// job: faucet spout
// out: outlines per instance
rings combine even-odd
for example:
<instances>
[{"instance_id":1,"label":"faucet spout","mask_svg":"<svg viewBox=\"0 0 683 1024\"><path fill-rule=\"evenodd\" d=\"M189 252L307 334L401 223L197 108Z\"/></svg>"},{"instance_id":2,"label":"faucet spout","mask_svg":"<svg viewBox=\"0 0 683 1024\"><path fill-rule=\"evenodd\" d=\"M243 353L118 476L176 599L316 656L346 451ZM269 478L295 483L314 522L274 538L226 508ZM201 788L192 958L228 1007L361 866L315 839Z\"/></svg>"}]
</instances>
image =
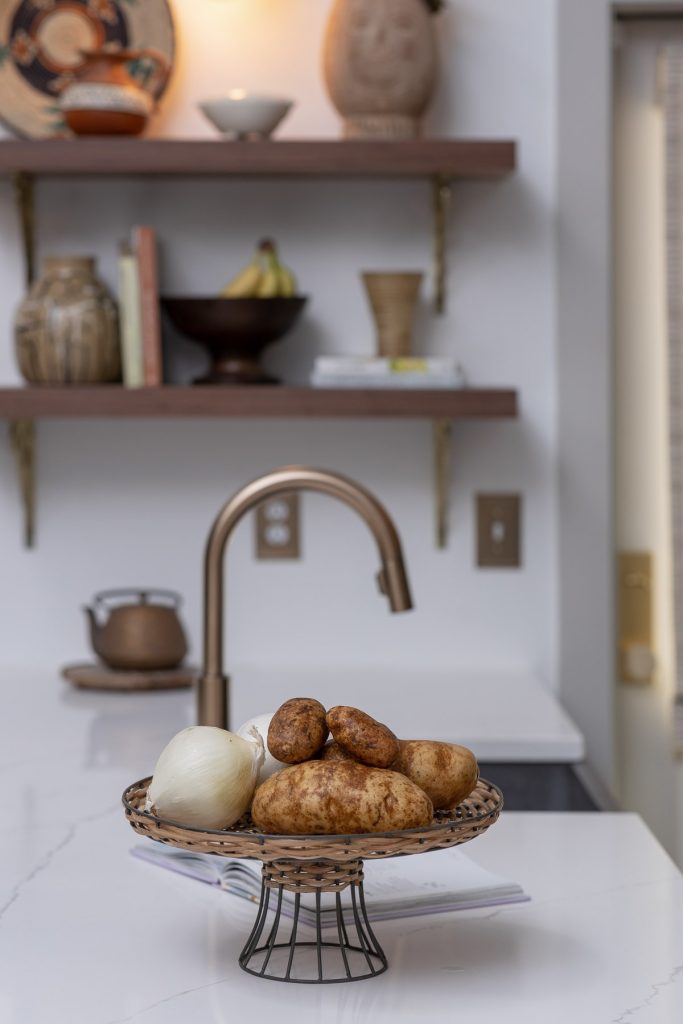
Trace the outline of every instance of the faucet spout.
<instances>
[{"instance_id":1,"label":"faucet spout","mask_svg":"<svg viewBox=\"0 0 683 1024\"><path fill-rule=\"evenodd\" d=\"M208 537L204 565L204 634L203 667L198 682L198 724L229 728L229 679L224 673L223 628L224 587L223 566L226 547L233 530L244 515L266 499L279 494L300 490L310 490L334 497L353 508L366 522L376 540L382 563L378 576L379 590L388 597L392 612L410 611L412 603L400 540L395 525L386 510L372 494L353 481L336 473L293 465L270 473L245 486L227 502L219 512Z\"/></svg>"}]
</instances>

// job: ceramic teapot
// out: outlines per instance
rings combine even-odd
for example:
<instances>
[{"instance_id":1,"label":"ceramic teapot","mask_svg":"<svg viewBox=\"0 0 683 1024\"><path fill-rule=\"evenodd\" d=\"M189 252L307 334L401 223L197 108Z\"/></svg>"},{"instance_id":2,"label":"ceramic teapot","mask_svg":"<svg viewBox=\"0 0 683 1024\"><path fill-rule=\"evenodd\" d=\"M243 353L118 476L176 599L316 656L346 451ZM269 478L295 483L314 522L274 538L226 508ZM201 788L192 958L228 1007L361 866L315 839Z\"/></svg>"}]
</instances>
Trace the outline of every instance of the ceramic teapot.
<instances>
[{"instance_id":1,"label":"ceramic teapot","mask_svg":"<svg viewBox=\"0 0 683 1024\"><path fill-rule=\"evenodd\" d=\"M101 592L94 597L92 606L84 609L89 621L92 645L98 657L113 669L137 671L168 670L178 667L187 653L187 644L178 613L181 598L173 592L161 590L137 590L133 588Z\"/></svg>"},{"instance_id":2,"label":"ceramic teapot","mask_svg":"<svg viewBox=\"0 0 683 1024\"><path fill-rule=\"evenodd\" d=\"M82 52L83 62L73 70L73 81L68 82L62 90L60 98L60 107L69 128L77 135L137 135L143 131L156 105L156 98L161 91L170 71L169 65L161 54L150 50L98 50ZM135 73L135 68L149 68L143 83Z\"/></svg>"}]
</instances>

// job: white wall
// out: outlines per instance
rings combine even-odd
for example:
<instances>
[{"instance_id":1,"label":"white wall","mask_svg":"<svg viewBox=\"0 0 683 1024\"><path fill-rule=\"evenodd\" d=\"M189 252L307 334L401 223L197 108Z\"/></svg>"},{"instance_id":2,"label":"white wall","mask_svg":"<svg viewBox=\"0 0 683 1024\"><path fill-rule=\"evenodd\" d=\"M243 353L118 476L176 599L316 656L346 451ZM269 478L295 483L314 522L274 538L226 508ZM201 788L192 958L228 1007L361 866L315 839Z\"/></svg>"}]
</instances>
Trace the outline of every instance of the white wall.
<instances>
[{"instance_id":1,"label":"white wall","mask_svg":"<svg viewBox=\"0 0 683 1024\"><path fill-rule=\"evenodd\" d=\"M300 564L255 564L248 525L241 528L230 557L228 650L230 663L406 667L532 669L555 686L557 596L555 450L555 66L554 3L540 0L461 0L440 17L443 76L429 126L434 134L518 139L520 171L501 185L462 184L456 192L452 222L449 316L435 321L426 302L420 316L420 350L457 353L475 384L517 386L521 396L520 421L458 425L453 452L452 538L447 553L434 550L430 426L405 422L43 422L39 432L38 548L29 554L20 548L20 516L9 446L0 445L0 659L3 665L57 666L88 655L80 606L98 589L134 583L170 586L183 592L196 657L200 625L201 556L208 527L222 501L244 482L281 463L307 462L346 472L374 490L394 514L404 540L418 609L410 616L392 618L374 592L376 560L365 526L329 499L305 498L304 557ZM430 191L423 183L148 181L40 183L38 202L41 253L96 252L103 277L114 282L116 243L139 221L155 224L163 243L163 290L169 293L213 293L248 257L253 241L273 233L313 301L297 332L272 353L272 364L290 380L304 380L314 352L371 351L373 331L357 277L361 268L430 268ZM177 74L153 131L168 136L211 136L194 107L197 100L237 84L291 94L298 104L281 135L298 137L337 136L338 124L319 77L319 51L328 5L315 0L235 0L197 5L196 0L175 0L180 53ZM524 493L524 568L518 572L475 571L473 495L480 490L512 490ZM22 293L18 238L9 186L0 192L0 292L5 310L15 307ZM18 383L8 323L0 353L0 382ZM174 338L172 372L180 379L189 372L193 347Z\"/></svg>"}]
</instances>

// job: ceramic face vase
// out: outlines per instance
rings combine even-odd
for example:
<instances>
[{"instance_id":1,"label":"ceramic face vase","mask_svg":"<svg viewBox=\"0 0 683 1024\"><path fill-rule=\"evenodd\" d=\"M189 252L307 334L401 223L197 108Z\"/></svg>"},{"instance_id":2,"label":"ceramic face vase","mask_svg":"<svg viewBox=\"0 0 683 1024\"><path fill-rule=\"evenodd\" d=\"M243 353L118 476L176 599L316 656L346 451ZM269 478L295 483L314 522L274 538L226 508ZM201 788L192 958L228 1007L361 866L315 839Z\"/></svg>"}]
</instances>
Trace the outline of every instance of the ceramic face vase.
<instances>
[{"instance_id":1,"label":"ceramic face vase","mask_svg":"<svg viewBox=\"0 0 683 1024\"><path fill-rule=\"evenodd\" d=\"M20 371L27 381L34 384L53 384L104 383L119 380L121 371L120 346L116 305L106 288L95 276L95 260L87 257L46 259L42 277L34 283L18 311L15 320L16 355Z\"/></svg>"},{"instance_id":2,"label":"ceramic face vase","mask_svg":"<svg viewBox=\"0 0 683 1024\"><path fill-rule=\"evenodd\" d=\"M433 92L437 75L437 55L433 16L425 0L334 0L326 34L323 59L325 80L331 98L344 120L344 136L352 138L416 138L420 133L420 121Z\"/></svg>"}]
</instances>

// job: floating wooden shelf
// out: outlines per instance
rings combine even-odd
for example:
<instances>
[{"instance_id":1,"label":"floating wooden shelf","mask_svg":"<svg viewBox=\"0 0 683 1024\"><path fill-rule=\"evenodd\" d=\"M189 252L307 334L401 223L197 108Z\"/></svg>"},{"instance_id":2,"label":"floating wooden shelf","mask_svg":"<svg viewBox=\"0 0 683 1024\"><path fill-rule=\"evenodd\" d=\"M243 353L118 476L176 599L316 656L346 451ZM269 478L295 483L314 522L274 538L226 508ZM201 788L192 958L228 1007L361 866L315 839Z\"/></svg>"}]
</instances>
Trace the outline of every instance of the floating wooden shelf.
<instances>
[{"instance_id":1,"label":"floating wooden shelf","mask_svg":"<svg viewBox=\"0 0 683 1024\"><path fill-rule=\"evenodd\" d=\"M341 390L283 387L168 387L133 390L115 386L86 387L74 386L57 387L34 386L0 390L0 417L10 420L50 418L108 417L283 418L423 418L427 419L512 418L517 415L517 392L509 389L419 390Z\"/></svg>"},{"instance_id":2,"label":"floating wooden shelf","mask_svg":"<svg viewBox=\"0 0 683 1024\"><path fill-rule=\"evenodd\" d=\"M242 142L219 140L143 140L121 136L59 140L0 140L0 176L13 179L19 216L27 283L34 278L37 222L34 187L39 178L70 177L137 177L214 178L425 179L431 184L432 200L435 305L439 314L445 312L448 209L454 180L500 180L516 167L516 144L509 140L424 139L409 141L301 140ZM120 387L36 387L0 389L0 417L9 421L13 449L16 457L25 516L26 546L33 545L35 506L35 420L52 417L357 418L420 418L434 421L435 454L436 534L439 547L446 545L449 474L449 437L452 420L475 418L514 418L517 414L517 395L514 390L472 389L457 391L350 391L284 387L225 388L169 387L131 391Z\"/></svg>"},{"instance_id":3,"label":"floating wooden shelf","mask_svg":"<svg viewBox=\"0 0 683 1024\"><path fill-rule=\"evenodd\" d=\"M0 175L27 174L45 176L129 176L148 175L171 176L246 176L397 177L498 178L513 172L516 162L516 145L510 140L477 140L423 139L412 141L299 140L247 142L191 140L142 140L131 138L102 137L77 139L28 141L12 140L0 141Z\"/></svg>"}]
</instances>

